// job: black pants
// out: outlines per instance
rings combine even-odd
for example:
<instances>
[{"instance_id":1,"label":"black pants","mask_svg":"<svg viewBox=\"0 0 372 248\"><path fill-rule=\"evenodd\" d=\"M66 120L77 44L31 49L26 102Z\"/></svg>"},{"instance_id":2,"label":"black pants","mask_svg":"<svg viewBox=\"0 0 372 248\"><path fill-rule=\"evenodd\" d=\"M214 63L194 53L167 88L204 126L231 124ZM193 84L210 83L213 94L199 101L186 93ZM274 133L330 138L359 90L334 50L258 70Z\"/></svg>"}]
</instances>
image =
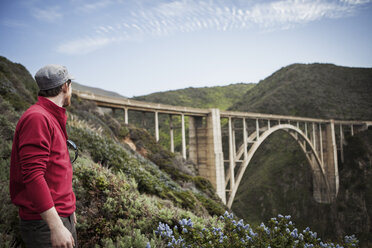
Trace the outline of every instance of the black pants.
<instances>
[{"instance_id":1,"label":"black pants","mask_svg":"<svg viewBox=\"0 0 372 248\"><path fill-rule=\"evenodd\" d=\"M24 220L20 219L20 228L21 236L27 248L48 248L52 247L51 240L51 235L50 230L47 224L44 220ZM77 247L77 238L75 226L73 218L73 214L68 217L60 217L64 225L71 233L74 239L75 243L75 247Z\"/></svg>"}]
</instances>

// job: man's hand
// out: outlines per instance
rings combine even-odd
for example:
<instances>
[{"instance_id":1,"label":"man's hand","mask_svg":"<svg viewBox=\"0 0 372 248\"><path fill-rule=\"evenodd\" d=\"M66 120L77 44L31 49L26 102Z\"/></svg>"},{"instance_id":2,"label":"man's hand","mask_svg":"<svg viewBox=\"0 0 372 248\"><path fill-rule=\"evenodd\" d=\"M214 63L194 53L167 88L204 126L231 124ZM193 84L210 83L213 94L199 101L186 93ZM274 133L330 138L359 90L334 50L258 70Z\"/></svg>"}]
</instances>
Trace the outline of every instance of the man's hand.
<instances>
[{"instance_id":1,"label":"man's hand","mask_svg":"<svg viewBox=\"0 0 372 248\"><path fill-rule=\"evenodd\" d=\"M53 248L72 248L75 246L73 237L70 231L62 224L63 225L52 230L51 228L51 240Z\"/></svg>"},{"instance_id":2,"label":"man's hand","mask_svg":"<svg viewBox=\"0 0 372 248\"><path fill-rule=\"evenodd\" d=\"M62 221L58 215L57 211L56 211L55 207L53 207L40 214L42 215L41 216L47 223L50 229L51 233L51 240L53 248L73 248L75 245L73 237L70 231L64 226Z\"/></svg>"}]
</instances>

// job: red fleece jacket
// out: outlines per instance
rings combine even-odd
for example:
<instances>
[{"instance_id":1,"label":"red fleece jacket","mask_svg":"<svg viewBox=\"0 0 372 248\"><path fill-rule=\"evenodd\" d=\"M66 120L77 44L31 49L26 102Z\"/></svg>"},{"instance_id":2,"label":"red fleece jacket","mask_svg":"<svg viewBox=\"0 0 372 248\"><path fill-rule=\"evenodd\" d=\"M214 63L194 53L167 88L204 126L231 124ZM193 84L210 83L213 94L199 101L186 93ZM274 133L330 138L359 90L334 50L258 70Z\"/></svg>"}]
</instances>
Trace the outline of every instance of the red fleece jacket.
<instances>
[{"instance_id":1,"label":"red fleece jacket","mask_svg":"<svg viewBox=\"0 0 372 248\"><path fill-rule=\"evenodd\" d=\"M67 118L65 109L58 106L48 99L40 96L37 103L29 108L22 116L17 125L14 137L11 156L10 177L10 193L12 202L19 207L19 214L22 220L37 220L42 219L40 214L54 206L61 217L69 217L75 210L75 196L72 189L72 167L67 146L67 141L66 124Z\"/></svg>"}]
</instances>

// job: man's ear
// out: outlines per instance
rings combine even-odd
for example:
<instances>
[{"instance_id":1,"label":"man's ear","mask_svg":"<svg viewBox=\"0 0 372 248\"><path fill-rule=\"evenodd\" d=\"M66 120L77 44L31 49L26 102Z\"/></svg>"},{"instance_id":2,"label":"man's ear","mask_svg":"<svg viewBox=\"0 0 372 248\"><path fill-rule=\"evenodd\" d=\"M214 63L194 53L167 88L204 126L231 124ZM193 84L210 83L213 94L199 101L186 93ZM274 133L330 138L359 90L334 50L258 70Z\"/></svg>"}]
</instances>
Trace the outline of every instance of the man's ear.
<instances>
[{"instance_id":1,"label":"man's ear","mask_svg":"<svg viewBox=\"0 0 372 248\"><path fill-rule=\"evenodd\" d=\"M69 88L69 84L67 82L63 84L62 89L63 93L67 93Z\"/></svg>"}]
</instances>

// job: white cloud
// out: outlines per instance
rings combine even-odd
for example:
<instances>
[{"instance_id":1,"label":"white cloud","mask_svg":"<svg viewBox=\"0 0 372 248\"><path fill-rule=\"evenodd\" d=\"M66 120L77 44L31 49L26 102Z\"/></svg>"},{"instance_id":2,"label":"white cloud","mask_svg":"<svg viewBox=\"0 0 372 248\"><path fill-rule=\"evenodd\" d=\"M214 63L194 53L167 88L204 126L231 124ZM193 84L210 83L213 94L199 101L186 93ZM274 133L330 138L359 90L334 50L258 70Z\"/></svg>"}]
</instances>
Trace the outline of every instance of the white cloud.
<instances>
[{"instance_id":1,"label":"white cloud","mask_svg":"<svg viewBox=\"0 0 372 248\"><path fill-rule=\"evenodd\" d=\"M248 14L250 21L268 28L275 27L286 27L289 25L294 25L309 22L326 18L335 18L350 14L350 10L347 6L338 4L333 2L319 1L308 1L287 0L283 1L279 1L266 4L260 4L253 7Z\"/></svg>"},{"instance_id":2,"label":"white cloud","mask_svg":"<svg viewBox=\"0 0 372 248\"><path fill-rule=\"evenodd\" d=\"M324 19L339 18L356 14L359 7L371 2L372 0L275 0L267 2L247 1L241 1L238 5L226 0L207 1L187 0L165 1L164 2L156 3L150 7L145 8L138 3L135 8L126 11L127 15L121 17L121 21L110 25L101 25L93 29L97 36L89 39L78 39L59 46L59 52L71 54L78 53L86 53L108 45L115 41L126 41L140 37L153 36L164 36L173 34L179 32L196 32L201 30L212 29L221 31L236 30L248 30L254 27L258 27L263 31L293 28L297 26ZM106 0L84 5L86 9L96 9L115 2L115 0Z\"/></svg>"},{"instance_id":3,"label":"white cloud","mask_svg":"<svg viewBox=\"0 0 372 248\"><path fill-rule=\"evenodd\" d=\"M58 20L62 19L63 15L61 10L60 7L56 6L52 7L50 7L42 9L38 8L33 8L31 12L34 17L42 21L50 22L54 22Z\"/></svg>"},{"instance_id":4,"label":"white cloud","mask_svg":"<svg viewBox=\"0 0 372 248\"><path fill-rule=\"evenodd\" d=\"M340 0L343 2L349 4L356 5L370 3L372 2L371 0Z\"/></svg>"},{"instance_id":5,"label":"white cloud","mask_svg":"<svg viewBox=\"0 0 372 248\"><path fill-rule=\"evenodd\" d=\"M12 19L6 19L1 21L1 25L12 28L20 28L27 27L27 24L21 21Z\"/></svg>"},{"instance_id":6,"label":"white cloud","mask_svg":"<svg viewBox=\"0 0 372 248\"><path fill-rule=\"evenodd\" d=\"M84 4L78 8L78 12L82 11L85 12L90 12L99 9L103 8L113 3L111 0L98 0L100 1L93 2L89 1L89 3Z\"/></svg>"},{"instance_id":7,"label":"white cloud","mask_svg":"<svg viewBox=\"0 0 372 248\"><path fill-rule=\"evenodd\" d=\"M87 38L79 39L62 44L57 48L57 51L61 53L72 55L81 54L85 54L94 51L98 49L114 42L115 42L115 39L111 39L106 37L96 37L94 38Z\"/></svg>"}]
</instances>

